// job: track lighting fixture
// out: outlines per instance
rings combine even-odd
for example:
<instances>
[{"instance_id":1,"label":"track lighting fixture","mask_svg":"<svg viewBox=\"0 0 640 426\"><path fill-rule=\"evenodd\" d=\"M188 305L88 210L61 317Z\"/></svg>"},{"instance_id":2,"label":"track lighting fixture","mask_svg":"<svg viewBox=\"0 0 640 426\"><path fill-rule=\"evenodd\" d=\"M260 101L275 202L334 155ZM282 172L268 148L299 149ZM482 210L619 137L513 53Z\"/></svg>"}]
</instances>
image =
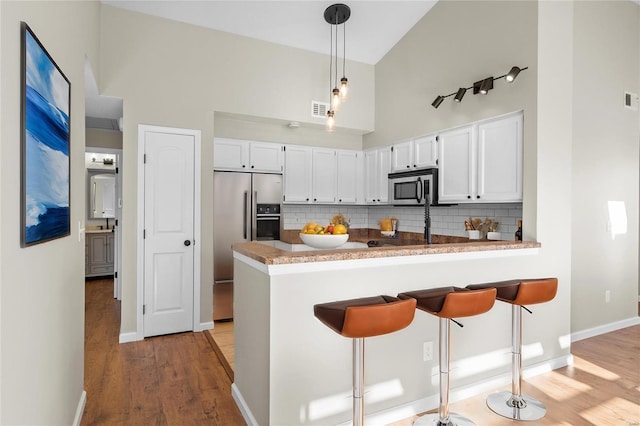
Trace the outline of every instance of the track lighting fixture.
<instances>
[{"instance_id":1,"label":"track lighting fixture","mask_svg":"<svg viewBox=\"0 0 640 426\"><path fill-rule=\"evenodd\" d=\"M519 67L515 66L513 67L512 67L509 73L505 76L505 80L508 82L513 82L521 70Z\"/></svg>"},{"instance_id":2,"label":"track lighting fixture","mask_svg":"<svg viewBox=\"0 0 640 426\"><path fill-rule=\"evenodd\" d=\"M327 113L327 120L326 127L328 131L333 131L335 124L335 113L339 111L341 103L347 102L348 95L348 80L345 75L346 51L346 22L349 18L351 12L349 6L340 3L336 3L326 8L324 12L324 18L326 22L330 24L331 29L330 48L330 109ZM342 71L343 76L338 83L338 26L343 25L343 48ZM334 34L335 36L335 45L334 42Z\"/></svg>"},{"instance_id":3,"label":"track lighting fixture","mask_svg":"<svg viewBox=\"0 0 640 426\"><path fill-rule=\"evenodd\" d=\"M474 95L479 93L485 95L494 88L494 81L504 77L506 81L510 83L513 82L520 72L528 69L528 67L520 68L514 65L507 74L497 77L488 77L475 82L472 86L466 88L462 87L457 90L457 91L444 96L438 95L431 105L437 109L444 100L444 99L455 95L454 100L456 102L461 102L467 90L472 89Z\"/></svg>"},{"instance_id":4,"label":"track lighting fixture","mask_svg":"<svg viewBox=\"0 0 640 426\"><path fill-rule=\"evenodd\" d=\"M438 108L442 102L443 102L444 98L443 96L437 96L437 97L432 104L432 105L434 108Z\"/></svg>"},{"instance_id":5,"label":"track lighting fixture","mask_svg":"<svg viewBox=\"0 0 640 426\"><path fill-rule=\"evenodd\" d=\"M454 98L454 101L457 102L461 102L461 101L465 94L467 89L465 88L459 88Z\"/></svg>"}]
</instances>

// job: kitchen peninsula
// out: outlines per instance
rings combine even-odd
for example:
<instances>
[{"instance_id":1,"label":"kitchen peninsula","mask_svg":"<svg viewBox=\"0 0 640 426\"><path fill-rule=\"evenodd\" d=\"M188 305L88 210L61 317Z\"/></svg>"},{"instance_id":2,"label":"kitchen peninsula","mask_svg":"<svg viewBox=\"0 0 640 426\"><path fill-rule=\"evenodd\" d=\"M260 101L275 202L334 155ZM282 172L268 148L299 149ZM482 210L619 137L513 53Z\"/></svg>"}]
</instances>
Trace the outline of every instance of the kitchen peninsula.
<instances>
[{"instance_id":1,"label":"kitchen peninsula","mask_svg":"<svg viewBox=\"0 0 640 426\"><path fill-rule=\"evenodd\" d=\"M545 248L536 242L478 241L480 242L289 252L255 242L234 244L235 298L235 368L234 397L249 424L338 424L349 420L351 411L351 341L332 332L314 318L313 304L382 294L395 295L400 292L443 286L457 286L515 278L548 276L538 257ZM365 375L367 394L365 411L370 421L373 413L388 417L384 421L407 417L408 413L437 408L437 349L438 321L419 311L409 328L393 334L367 339ZM498 302L490 312L470 319L463 319L464 327L452 329L452 398L462 386L478 393L487 382L508 384L510 367L510 307ZM533 320L526 318L523 328L525 337L523 363L526 372L536 366L555 368L568 364L569 346L562 343L563 328L553 319L563 307L553 302L537 306ZM434 342L434 359L424 361L423 342Z\"/></svg>"}]
</instances>

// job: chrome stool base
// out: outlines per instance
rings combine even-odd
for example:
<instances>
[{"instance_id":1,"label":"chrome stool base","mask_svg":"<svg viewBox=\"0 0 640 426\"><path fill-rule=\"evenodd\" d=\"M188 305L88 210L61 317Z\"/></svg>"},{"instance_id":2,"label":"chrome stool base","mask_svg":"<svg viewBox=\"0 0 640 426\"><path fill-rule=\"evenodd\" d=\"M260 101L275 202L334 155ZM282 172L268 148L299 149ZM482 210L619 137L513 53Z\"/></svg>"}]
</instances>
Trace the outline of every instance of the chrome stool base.
<instances>
[{"instance_id":1,"label":"chrome stool base","mask_svg":"<svg viewBox=\"0 0 640 426\"><path fill-rule=\"evenodd\" d=\"M412 425L419 426L477 426L474 422L467 418L463 416L454 413L450 413L448 417L449 421L445 423L440 422L440 416L439 413L427 414L417 419Z\"/></svg>"},{"instance_id":2,"label":"chrome stool base","mask_svg":"<svg viewBox=\"0 0 640 426\"><path fill-rule=\"evenodd\" d=\"M540 419L546 415L546 408L543 403L527 395L520 395L519 398L511 393L506 391L489 395L487 398L487 406L495 413L504 417L516 420L528 421L532 421Z\"/></svg>"}]
</instances>

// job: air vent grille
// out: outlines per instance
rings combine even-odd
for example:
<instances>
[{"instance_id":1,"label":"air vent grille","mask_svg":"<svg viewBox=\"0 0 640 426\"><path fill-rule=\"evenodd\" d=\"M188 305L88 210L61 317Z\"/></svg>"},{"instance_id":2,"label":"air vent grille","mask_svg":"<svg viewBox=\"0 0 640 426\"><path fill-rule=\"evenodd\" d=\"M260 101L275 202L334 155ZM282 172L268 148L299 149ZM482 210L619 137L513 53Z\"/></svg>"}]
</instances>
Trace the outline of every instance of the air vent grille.
<instances>
[{"instance_id":1,"label":"air vent grille","mask_svg":"<svg viewBox=\"0 0 640 426\"><path fill-rule=\"evenodd\" d=\"M322 118L322 119L326 118L327 112L329 109L329 103L325 103L317 101L312 101L311 115L315 118Z\"/></svg>"}]
</instances>

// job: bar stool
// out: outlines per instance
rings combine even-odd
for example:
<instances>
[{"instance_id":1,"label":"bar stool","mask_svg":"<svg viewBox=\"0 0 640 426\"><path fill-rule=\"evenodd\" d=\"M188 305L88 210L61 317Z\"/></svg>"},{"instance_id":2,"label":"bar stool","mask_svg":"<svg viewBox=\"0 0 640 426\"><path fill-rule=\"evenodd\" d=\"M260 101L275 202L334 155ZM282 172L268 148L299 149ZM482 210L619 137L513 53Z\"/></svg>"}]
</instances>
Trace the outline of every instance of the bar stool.
<instances>
[{"instance_id":1,"label":"bar stool","mask_svg":"<svg viewBox=\"0 0 640 426\"><path fill-rule=\"evenodd\" d=\"M314 314L320 321L339 334L353 339L353 426L362 426L364 422L364 338L382 335L398 331L408 326L414 318L416 304L416 300L403 300L390 296L381 295L372 297L339 301L314 305Z\"/></svg>"},{"instance_id":2,"label":"bar stool","mask_svg":"<svg viewBox=\"0 0 640 426\"><path fill-rule=\"evenodd\" d=\"M521 395L522 369L522 359L521 355L522 343L522 322L521 307L532 313L524 305L538 304L552 300L555 296L557 291L557 278L513 280L492 283L469 285L468 289L496 288L497 292L497 300L512 304L512 392L503 391L487 396L487 404L490 409L501 416L517 420L533 421L544 417L546 413L546 407L542 402L528 395Z\"/></svg>"},{"instance_id":3,"label":"bar stool","mask_svg":"<svg viewBox=\"0 0 640 426\"><path fill-rule=\"evenodd\" d=\"M472 426L476 425L470 419L454 413L449 413L449 385L450 319L461 327L463 326L452 318L466 317L478 315L489 311L494 304L496 295L495 289L470 290L456 287L445 287L401 293L397 295L401 299L407 299L414 298L417 302L417 308L435 316L439 317L439 364L440 368L439 387L440 399L438 413L424 415L415 421L413 425L423 425Z\"/></svg>"}]
</instances>

